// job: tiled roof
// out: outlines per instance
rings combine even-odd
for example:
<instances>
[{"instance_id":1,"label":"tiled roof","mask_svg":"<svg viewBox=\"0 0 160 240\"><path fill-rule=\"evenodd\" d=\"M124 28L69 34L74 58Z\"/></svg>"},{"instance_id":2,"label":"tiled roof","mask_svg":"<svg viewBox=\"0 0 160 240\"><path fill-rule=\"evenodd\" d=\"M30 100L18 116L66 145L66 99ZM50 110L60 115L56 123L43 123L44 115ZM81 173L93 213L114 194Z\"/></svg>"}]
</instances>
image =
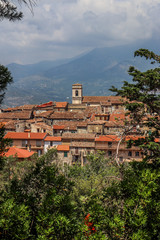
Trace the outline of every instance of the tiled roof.
<instances>
[{"instance_id":1,"label":"tiled roof","mask_svg":"<svg viewBox=\"0 0 160 240\"><path fill-rule=\"evenodd\" d=\"M113 121L118 120L116 121L121 120L127 119L126 118L126 117L124 113L121 113L117 114L119 113L115 114L117 113L114 114L114 113L110 115L110 119L108 120Z\"/></svg>"},{"instance_id":2,"label":"tiled roof","mask_svg":"<svg viewBox=\"0 0 160 240\"><path fill-rule=\"evenodd\" d=\"M45 141L52 141L57 142L61 142L61 137L49 136L48 135L45 139Z\"/></svg>"},{"instance_id":3,"label":"tiled roof","mask_svg":"<svg viewBox=\"0 0 160 240\"><path fill-rule=\"evenodd\" d=\"M43 118L33 118L35 119L30 119L25 121L25 122L30 123L34 123L43 122L44 121Z\"/></svg>"},{"instance_id":4,"label":"tiled roof","mask_svg":"<svg viewBox=\"0 0 160 240\"><path fill-rule=\"evenodd\" d=\"M105 123L105 127L116 127L116 128L124 126L124 121L108 121Z\"/></svg>"},{"instance_id":5,"label":"tiled roof","mask_svg":"<svg viewBox=\"0 0 160 240\"><path fill-rule=\"evenodd\" d=\"M83 127L87 127L88 122L84 121L79 121L76 123L78 128Z\"/></svg>"},{"instance_id":6,"label":"tiled roof","mask_svg":"<svg viewBox=\"0 0 160 240\"><path fill-rule=\"evenodd\" d=\"M83 103L89 103L87 102L93 103L108 102L116 101L120 101L120 99L123 99L119 96L84 96L83 99Z\"/></svg>"},{"instance_id":7,"label":"tiled roof","mask_svg":"<svg viewBox=\"0 0 160 240\"><path fill-rule=\"evenodd\" d=\"M53 125L53 129L57 130L61 130L65 128L65 126L63 125Z\"/></svg>"},{"instance_id":8,"label":"tiled roof","mask_svg":"<svg viewBox=\"0 0 160 240\"><path fill-rule=\"evenodd\" d=\"M16 126L17 121L13 121L15 120L11 121L13 120L10 121L5 124L5 129L8 129L6 130L10 129L14 130L13 129L15 130L16 129L15 124Z\"/></svg>"},{"instance_id":9,"label":"tiled roof","mask_svg":"<svg viewBox=\"0 0 160 240\"><path fill-rule=\"evenodd\" d=\"M10 112L0 113L0 119L23 119L21 120L26 119L30 119L31 115L31 111L22 111L18 112Z\"/></svg>"},{"instance_id":10,"label":"tiled roof","mask_svg":"<svg viewBox=\"0 0 160 240\"><path fill-rule=\"evenodd\" d=\"M40 113L36 113L35 111L34 116L40 118L46 117L46 118L50 116L50 115L54 113L54 111L52 110L48 110L50 111L45 111Z\"/></svg>"},{"instance_id":11,"label":"tiled roof","mask_svg":"<svg viewBox=\"0 0 160 240\"><path fill-rule=\"evenodd\" d=\"M21 110L21 111L26 110L31 110L37 105L21 105L23 106L19 106L12 108L3 109L2 111L5 112L11 112Z\"/></svg>"},{"instance_id":12,"label":"tiled roof","mask_svg":"<svg viewBox=\"0 0 160 240\"><path fill-rule=\"evenodd\" d=\"M97 142L102 142L100 141L105 142L118 142L120 139L121 138L115 135L105 135L103 136L103 135L95 138L96 143ZM137 140L141 138L144 138L144 136L139 136L135 135L137 136L131 135L129 135L125 137L124 140L124 141L133 140Z\"/></svg>"},{"instance_id":13,"label":"tiled roof","mask_svg":"<svg viewBox=\"0 0 160 240\"><path fill-rule=\"evenodd\" d=\"M120 138L115 135L107 135L103 136L103 135L95 138L95 142L111 142L115 141L116 142L120 140Z\"/></svg>"},{"instance_id":14,"label":"tiled roof","mask_svg":"<svg viewBox=\"0 0 160 240\"><path fill-rule=\"evenodd\" d=\"M76 119L74 120L78 119L82 119L84 118L84 114L77 112L54 112L54 113L50 115L49 119L72 119L70 120Z\"/></svg>"},{"instance_id":15,"label":"tiled roof","mask_svg":"<svg viewBox=\"0 0 160 240\"><path fill-rule=\"evenodd\" d=\"M43 108L51 106L55 105L54 104L54 102L50 101L51 102L44 103L40 105L35 106L38 108Z\"/></svg>"},{"instance_id":16,"label":"tiled roof","mask_svg":"<svg viewBox=\"0 0 160 240\"><path fill-rule=\"evenodd\" d=\"M68 104L68 102L56 102L56 106L54 107L59 108L66 108Z\"/></svg>"},{"instance_id":17,"label":"tiled roof","mask_svg":"<svg viewBox=\"0 0 160 240\"><path fill-rule=\"evenodd\" d=\"M102 125L106 123L106 121L102 120L98 120L89 122L88 121L88 125Z\"/></svg>"},{"instance_id":18,"label":"tiled roof","mask_svg":"<svg viewBox=\"0 0 160 240\"><path fill-rule=\"evenodd\" d=\"M68 133L63 133L62 138L63 139L75 139L82 140L80 139L94 140L95 138L95 134L90 134L92 133L88 134L90 133L70 133L66 132Z\"/></svg>"},{"instance_id":19,"label":"tiled roof","mask_svg":"<svg viewBox=\"0 0 160 240\"><path fill-rule=\"evenodd\" d=\"M145 137L143 136L139 136L135 135L137 136L130 135L125 137L125 141L133 140L137 140Z\"/></svg>"},{"instance_id":20,"label":"tiled roof","mask_svg":"<svg viewBox=\"0 0 160 240\"><path fill-rule=\"evenodd\" d=\"M15 139L33 139L38 140L42 140L48 135L45 133L35 133L19 132L8 132L5 136L4 138Z\"/></svg>"},{"instance_id":21,"label":"tiled roof","mask_svg":"<svg viewBox=\"0 0 160 240\"><path fill-rule=\"evenodd\" d=\"M70 148L69 145L57 145L57 151L69 151Z\"/></svg>"},{"instance_id":22,"label":"tiled roof","mask_svg":"<svg viewBox=\"0 0 160 240\"><path fill-rule=\"evenodd\" d=\"M33 151L30 152L27 150L22 149L14 147L10 147L8 151L4 154L6 157L12 156L15 157L15 156L19 158L27 158L31 157L34 153Z\"/></svg>"}]
</instances>

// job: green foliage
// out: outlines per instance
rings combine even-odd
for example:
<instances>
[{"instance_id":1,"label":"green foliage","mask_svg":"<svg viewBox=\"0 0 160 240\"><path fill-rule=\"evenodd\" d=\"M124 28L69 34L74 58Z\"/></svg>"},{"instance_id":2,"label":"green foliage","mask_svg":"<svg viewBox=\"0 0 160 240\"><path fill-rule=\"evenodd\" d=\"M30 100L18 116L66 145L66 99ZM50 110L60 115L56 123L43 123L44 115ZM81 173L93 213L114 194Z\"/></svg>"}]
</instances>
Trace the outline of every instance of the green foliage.
<instances>
[{"instance_id":1,"label":"green foliage","mask_svg":"<svg viewBox=\"0 0 160 240\"><path fill-rule=\"evenodd\" d=\"M31 220L30 217L30 213L27 207L23 204L16 205L18 204L13 200L15 199L11 199L5 200L4 198L3 203L1 200L0 207L0 239L5 240L11 240L20 239L18 240L24 239L28 239Z\"/></svg>"},{"instance_id":2,"label":"green foliage","mask_svg":"<svg viewBox=\"0 0 160 240\"><path fill-rule=\"evenodd\" d=\"M76 214L74 211L74 205L71 199L72 182L66 179L62 171L53 163L56 158L56 152L53 148L51 151L34 161L31 166L27 166L27 170L24 168L24 173L19 179L19 175L15 175L19 171L14 171L12 178L1 193L0 197L4 203L13 199L14 204L20 207L21 205L25 207L29 213L29 217L30 221L28 232L28 237L24 239L71 239L77 231L77 221ZM21 233L17 233L17 239L21 239ZM21 225L22 231L25 231L25 226ZM14 209L11 209L11 214L14 214ZM8 218L10 218L8 213L6 213Z\"/></svg>"},{"instance_id":3,"label":"green foliage","mask_svg":"<svg viewBox=\"0 0 160 240\"><path fill-rule=\"evenodd\" d=\"M119 95L126 98L125 105L127 110L129 110L131 121L132 126L140 126L141 135L145 135L146 138L139 140L133 144L138 145L144 150L144 160L153 162L159 165L160 161L160 145L156 142L156 138L159 138L160 134L160 124L159 120L160 106L160 68L156 68L145 71L147 72L142 72L136 69L133 66L129 68L129 73L133 78L133 83L124 82L123 87L119 90L112 86L111 90L115 92ZM135 52L135 56L139 56L144 57L147 59L152 59L159 64L160 60L160 57L152 52L144 49L141 49Z\"/></svg>"},{"instance_id":4,"label":"green foliage","mask_svg":"<svg viewBox=\"0 0 160 240\"><path fill-rule=\"evenodd\" d=\"M11 84L13 80L11 74L7 68L2 65L0 65L0 103L1 105L5 94L5 90L6 90L8 84Z\"/></svg>"}]
</instances>

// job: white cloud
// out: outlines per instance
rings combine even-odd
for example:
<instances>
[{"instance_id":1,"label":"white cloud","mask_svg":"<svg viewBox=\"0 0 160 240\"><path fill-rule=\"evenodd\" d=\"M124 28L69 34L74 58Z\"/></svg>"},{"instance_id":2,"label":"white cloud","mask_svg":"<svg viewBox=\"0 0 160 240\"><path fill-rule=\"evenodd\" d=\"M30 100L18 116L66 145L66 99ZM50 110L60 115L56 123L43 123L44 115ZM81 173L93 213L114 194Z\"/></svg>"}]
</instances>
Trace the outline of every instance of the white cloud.
<instances>
[{"instance_id":1,"label":"white cloud","mask_svg":"<svg viewBox=\"0 0 160 240\"><path fill-rule=\"evenodd\" d=\"M0 62L7 61L5 62L17 61L26 63L27 62L34 62L45 59L52 59L75 55L90 48L124 44L136 41L140 39L148 39L153 37L153 35L159 36L160 19L159 18L160 7L159 0L86 0L43 0L37 1L37 5L34 9L34 15L26 8L23 5L24 19L20 22L11 23L6 21L0 22L0 29L1 33L0 44L1 53L6 57L0 57Z\"/></svg>"}]
</instances>

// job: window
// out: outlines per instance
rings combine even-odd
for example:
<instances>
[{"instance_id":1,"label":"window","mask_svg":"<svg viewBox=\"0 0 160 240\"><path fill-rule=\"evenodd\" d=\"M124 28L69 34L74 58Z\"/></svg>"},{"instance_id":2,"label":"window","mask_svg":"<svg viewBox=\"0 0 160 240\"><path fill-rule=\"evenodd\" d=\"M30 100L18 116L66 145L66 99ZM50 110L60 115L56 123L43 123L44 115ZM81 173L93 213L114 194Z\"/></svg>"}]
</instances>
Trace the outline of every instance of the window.
<instances>
[{"instance_id":1,"label":"window","mask_svg":"<svg viewBox=\"0 0 160 240\"><path fill-rule=\"evenodd\" d=\"M128 153L129 158L130 157L132 156L132 152L130 150Z\"/></svg>"},{"instance_id":2,"label":"window","mask_svg":"<svg viewBox=\"0 0 160 240\"><path fill-rule=\"evenodd\" d=\"M22 140L22 147L27 147L27 145L28 141L26 140Z\"/></svg>"},{"instance_id":3,"label":"window","mask_svg":"<svg viewBox=\"0 0 160 240\"><path fill-rule=\"evenodd\" d=\"M65 151L64 153L64 157L68 157L68 152Z\"/></svg>"},{"instance_id":4,"label":"window","mask_svg":"<svg viewBox=\"0 0 160 240\"><path fill-rule=\"evenodd\" d=\"M41 140L37 140L36 143L36 147L41 147L42 143Z\"/></svg>"},{"instance_id":5,"label":"window","mask_svg":"<svg viewBox=\"0 0 160 240\"><path fill-rule=\"evenodd\" d=\"M75 96L78 96L78 90L75 91Z\"/></svg>"},{"instance_id":6,"label":"window","mask_svg":"<svg viewBox=\"0 0 160 240\"><path fill-rule=\"evenodd\" d=\"M138 157L139 157L139 152L137 152L139 151L135 152L135 156Z\"/></svg>"},{"instance_id":7,"label":"window","mask_svg":"<svg viewBox=\"0 0 160 240\"><path fill-rule=\"evenodd\" d=\"M87 160L87 158L85 157L83 157L83 164L86 164Z\"/></svg>"},{"instance_id":8,"label":"window","mask_svg":"<svg viewBox=\"0 0 160 240\"><path fill-rule=\"evenodd\" d=\"M112 142L108 142L108 147L112 147Z\"/></svg>"},{"instance_id":9,"label":"window","mask_svg":"<svg viewBox=\"0 0 160 240\"><path fill-rule=\"evenodd\" d=\"M41 129L37 128L37 132L40 132L40 130Z\"/></svg>"},{"instance_id":10,"label":"window","mask_svg":"<svg viewBox=\"0 0 160 240\"><path fill-rule=\"evenodd\" d=\"M38 156L42 155L42 150L38 150L38 152L37 150Z\"/></svg>"},{"instance_id":11,"label":"window","mask_svg":"<svg viewBox=\"0 0 160 240\"><path fill-rule=\"evenodd\" d=\"M112 151L108 151L108 156L112 156Z\"/></svg>"}]
</instances>

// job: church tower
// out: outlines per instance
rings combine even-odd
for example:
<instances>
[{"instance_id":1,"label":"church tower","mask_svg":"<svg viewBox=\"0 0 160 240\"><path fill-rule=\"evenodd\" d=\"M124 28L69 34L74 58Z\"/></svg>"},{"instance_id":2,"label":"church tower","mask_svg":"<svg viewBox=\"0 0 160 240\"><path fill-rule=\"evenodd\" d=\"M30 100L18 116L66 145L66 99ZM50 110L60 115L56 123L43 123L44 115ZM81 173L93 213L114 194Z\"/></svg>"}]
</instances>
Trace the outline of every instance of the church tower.
<instances>
[{"instance_id":1,"label":"church tower","mask_svg":"<svg viewBox=\"0 0 160 240\"><path fill-rule=\"evenodd\" d=\"M72 104L82 104L83 93L82 84L80 84L76 83L78 84L73 84L72 87Z\"/></svg>"}]
</instances>

